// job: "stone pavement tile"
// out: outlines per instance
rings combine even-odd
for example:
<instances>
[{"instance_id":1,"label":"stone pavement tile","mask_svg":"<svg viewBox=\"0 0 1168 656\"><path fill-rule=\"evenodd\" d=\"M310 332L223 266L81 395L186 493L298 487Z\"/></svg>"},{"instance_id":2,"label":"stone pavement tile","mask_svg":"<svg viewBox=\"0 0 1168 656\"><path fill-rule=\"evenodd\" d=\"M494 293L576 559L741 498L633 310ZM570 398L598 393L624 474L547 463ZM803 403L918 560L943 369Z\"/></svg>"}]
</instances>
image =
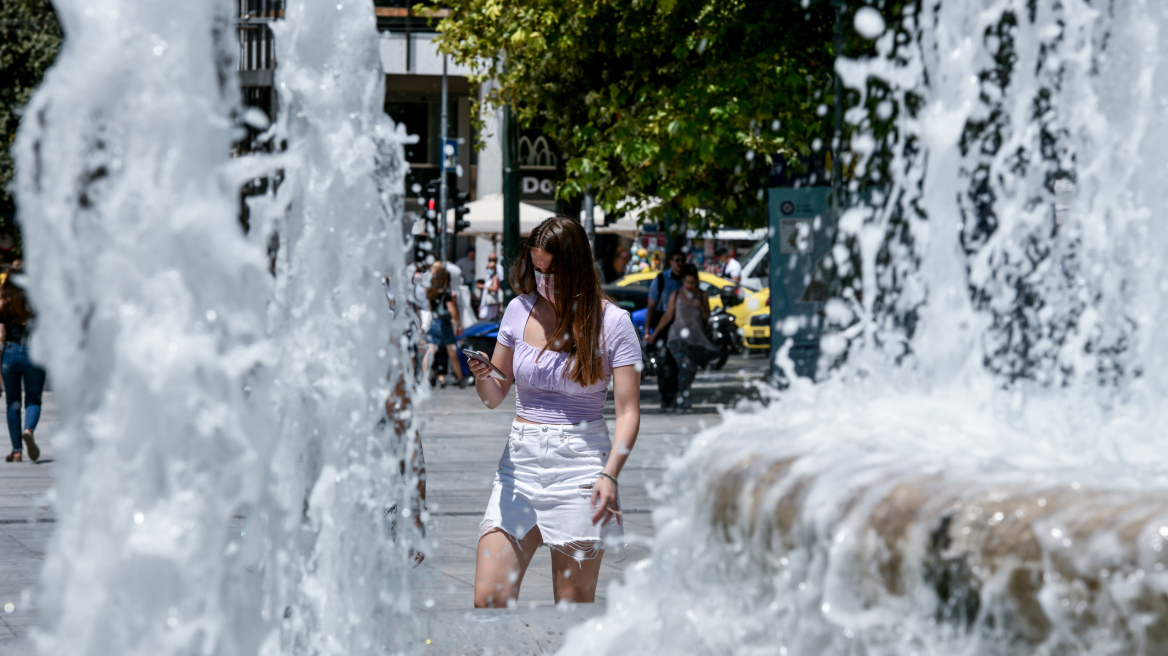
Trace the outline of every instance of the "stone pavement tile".
<instances>
[{"instance_id":1,"label":"stone pavement tile","mask_svg":"<svg viewBox=\"0 0 1168 656\"><path fill-rule=\"evenodd\" d=\"M51 537L53 524L45 524L45 528L35 527L30 528L26 527L16 528L9 526L0 526L0 532L14 540L34 554L43 557L45 553L45 548Z\"/></svg>"}]
</instances>

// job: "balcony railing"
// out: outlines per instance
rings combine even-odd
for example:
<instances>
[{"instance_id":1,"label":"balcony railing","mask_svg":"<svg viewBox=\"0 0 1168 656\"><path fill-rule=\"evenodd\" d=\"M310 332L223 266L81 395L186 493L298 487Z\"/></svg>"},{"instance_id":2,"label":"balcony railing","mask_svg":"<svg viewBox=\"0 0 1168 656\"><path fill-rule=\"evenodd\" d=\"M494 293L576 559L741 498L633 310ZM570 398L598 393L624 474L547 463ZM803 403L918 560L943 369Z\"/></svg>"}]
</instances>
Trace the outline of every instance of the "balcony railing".
<instances>
[{"instance_id":1,"label":"balcony railing","mask_svg":"<svg viewBox=\"0 0 1168 656\"><path fill-rule=\"evenodd\" d=\"M274 39L268 24L275 20L283 18L285 5L284 0L239 0L238 32L240 49L239 71L272 71L276 66ZM252 78L256 81L270 85L270 74L265 76L244 76L245 85Z\"/></svg>"}]
</instances>

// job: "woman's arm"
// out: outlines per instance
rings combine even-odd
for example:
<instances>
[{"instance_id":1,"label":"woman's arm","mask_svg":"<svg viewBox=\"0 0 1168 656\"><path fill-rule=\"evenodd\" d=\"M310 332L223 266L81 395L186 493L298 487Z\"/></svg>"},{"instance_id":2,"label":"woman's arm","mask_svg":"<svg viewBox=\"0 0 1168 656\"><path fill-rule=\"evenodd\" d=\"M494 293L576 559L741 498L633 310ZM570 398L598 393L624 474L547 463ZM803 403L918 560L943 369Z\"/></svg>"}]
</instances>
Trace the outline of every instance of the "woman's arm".
<instances>
[{"instance_id":1,"label":"woman's arm","mask_svg":"<svg viewBox=\"0 0 1168 656\"><path fill-rule=\"evenodd\" d=\"M497 342L494 351L491 362L502 371L506 378L505 382L489 376L490 368L473 358L468 358L468 364L475 378L475 389L483 403L490 409L496 408L506 397L514 380L513 369L513 349L502 345Z\"/></svg>"},{"instance_id":2,"label":"woman's arm","mask_svg":"<svg viewBox=\"0 0 1168 656\"><path fill-rule=\"evenodd\" d=\"M641 377L633 364L613 369L613 380L616 421L615 438L613 442L613 450L603 471L614 479L618 478L638 437L640 416L639 401ZM591 501L594 512L592 519L594 525L600 522L603 526L612 518L616 518L617 522L623 524L618 514L608 515L609 511L619 511L617 492L617 485L604 476L599 476L593 487Z\"/></svg>"},{"instance_id":3,"label":"woman's arm","mask_svg":"<svg viewBox=\"0 0 1168 656\"><path fill-rule=\"evenodd\" d=\"M461 336L462 329L457 304L457 296L455 293L451 293L450 300L446 301L447 307L451 315L452 327L456 336Z\"/></svg>"},{"instance_id":4,"label":"woman's arm","mask_svg":"<svg viewBox=\"0 0 1168 656\"><path fill-rule=\"evenodd\" d=\"M710 313L709 298L706 292L699 290L700 298L699 306L703 323L704 323L709 319Z\"/></svg>"},{"instance_id":5,"label":"woman's arm","mask_svg":"<svg viewBox=\"0 0 1168 656\"><path fill-rule=\"evenodd\" d=\"M662 315L651 335L646 337L646 341L651 343L657 338L659 331L673 319L679 290L675 290L669 298L666 312Z\"/></svg>"}]
</instances>

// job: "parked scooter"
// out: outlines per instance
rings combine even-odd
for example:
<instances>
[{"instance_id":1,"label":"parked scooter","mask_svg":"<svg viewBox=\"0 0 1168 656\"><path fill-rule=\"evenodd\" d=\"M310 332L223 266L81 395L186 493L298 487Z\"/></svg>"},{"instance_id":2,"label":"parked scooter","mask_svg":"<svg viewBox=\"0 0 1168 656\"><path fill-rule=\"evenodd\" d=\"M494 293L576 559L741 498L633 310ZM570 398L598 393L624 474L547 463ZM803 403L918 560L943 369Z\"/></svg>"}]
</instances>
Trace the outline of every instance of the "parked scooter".
<instances>
[{"instance_id":1,"label":"parked scooter","mask_svg":"<svg viewBox=\"0 0 1168 656\"><path fill-rule=\"evenodd\" d=\"M713 309L707 321L707 336L719 349L718 356L708 364L710 370L719 370L725 365L730 355L742 353L744 349L741 335L735 322L734 317L725 311L721 306Z\"/></svg>"},{"instance_id":2,"label":"parked scooter","mask_svg":"<svg viewBox=\"0 0 1168 656\"><path fill-rule=\"evenodd\" d=\"M707 322L707 336L719 349L718 355L705 366L712 371L723 368L731 354L741 354L744 349L741 335L733 317L722 308L713 308ZM646 345L642 340L642 379L656 375L658 362L661 355L658 345ZM639 334L643 334L645 310L638 310L632 314L634 326Z\"/></svg>"}]
</instances>

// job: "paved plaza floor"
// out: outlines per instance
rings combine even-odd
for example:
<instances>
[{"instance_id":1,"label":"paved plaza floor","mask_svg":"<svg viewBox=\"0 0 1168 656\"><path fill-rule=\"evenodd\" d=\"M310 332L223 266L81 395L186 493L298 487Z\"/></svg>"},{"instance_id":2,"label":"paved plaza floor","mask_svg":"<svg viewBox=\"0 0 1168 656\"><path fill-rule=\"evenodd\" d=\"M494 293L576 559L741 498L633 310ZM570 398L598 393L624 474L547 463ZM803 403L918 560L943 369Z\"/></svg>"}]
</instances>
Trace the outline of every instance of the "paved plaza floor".
<instances>
[{"instance_id":1,"label":"paved plaza floor","mask_svg":"<svg viewBox=\"0 0 1168 656\"><path fill-rule=\"evenodd\" d=\"M452 388L434 390L420 406L423 414L423 441L428 472L429 535L436 547L417 571L415 609L448 640L437 640L431 653L485 653L468 647L476 642L474 622L491 617L486 611L472 611L475 553L478 531L497 466L514 414L514 395L497 409L487 411L473 390ZM660 413L654 380L648 379L642 387L642 424L637 444L621 476L620 487L628 546L625 560L605 556L598 588L598 604L577 614L581 617L602 611L609 583L620 579L624 568L648 555L647 541L653 536L651 512L656 503L648 491L659 478L669 456L681 452L695 433L720 421L719 408L753 395L752 386L763 374L766 358L740 356L731 359L722 371L701 373L694 386L695 412L681 415ZM38 441L43 449L40 463L0 463L0 656L34 654L28 634L39 622L35 591L55 521L46 496L53 484L55 454L52 441L59 425L59 413L50 391L45 397ZM511 616L532 635L530 652L554 651L565 627L574 620L554 614L549 551L544 547L535 558L523 582L519 607ZM611 431L615 421L611 397L604 412ZM556 625L555 630L535 631L545 621ZM488 631L502 631L507 622L497 623Z\"/></svg>"}]
</instances>

